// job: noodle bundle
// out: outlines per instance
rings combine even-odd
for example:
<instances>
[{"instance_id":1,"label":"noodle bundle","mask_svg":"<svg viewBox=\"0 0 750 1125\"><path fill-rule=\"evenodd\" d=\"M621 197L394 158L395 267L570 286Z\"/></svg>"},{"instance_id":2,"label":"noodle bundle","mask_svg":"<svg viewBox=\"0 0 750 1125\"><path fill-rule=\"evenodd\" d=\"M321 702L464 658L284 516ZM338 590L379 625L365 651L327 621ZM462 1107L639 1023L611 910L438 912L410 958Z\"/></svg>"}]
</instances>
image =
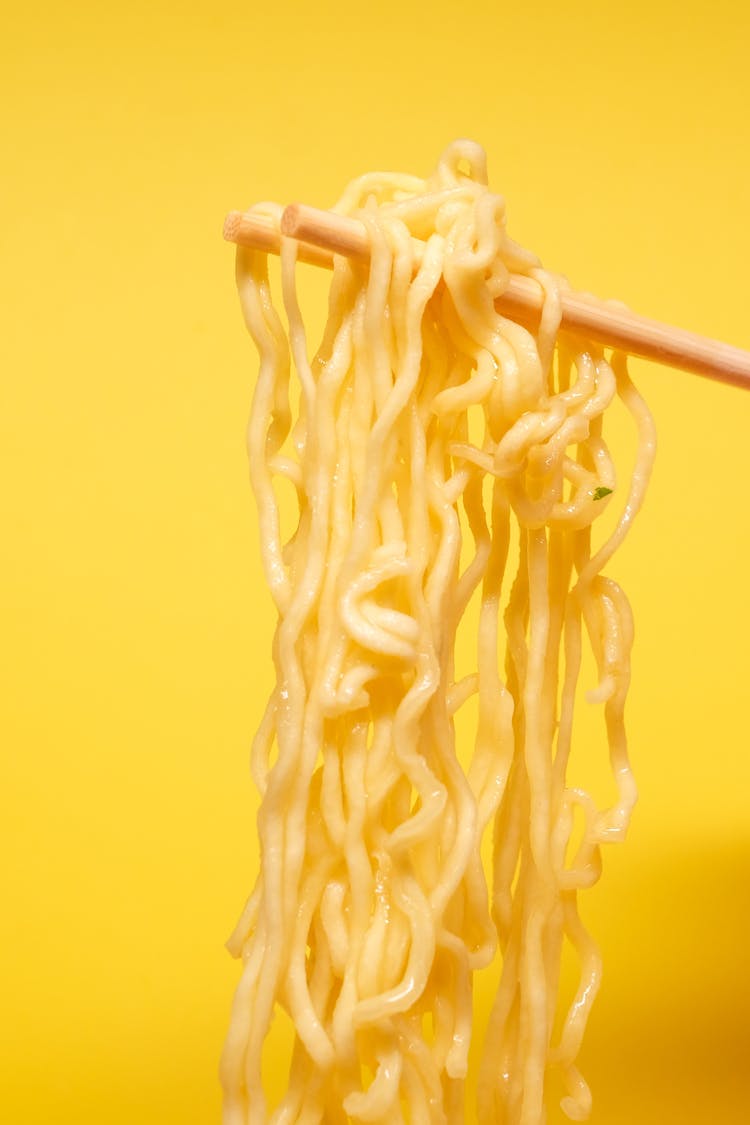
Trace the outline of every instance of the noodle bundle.
<instances>
[{"instance_id":1,"label":"noodle bundle","mask_svg":"<svg viewBox=\"0 0 750 1125\"><path fill-rule=\"evenodd\" d=\"M600 956L579 915L578 894L600 877L602 843L623 839L636 798L623 722L634 623L623 591L603 572L641 505L656 445L650 414L627 374L625 357L560 333L560 282L506 234L504 200L488 188L484 151L472 142L449 145L430 179L376 173L353 180L333 210L362 220L372 245L369 264L335 258L325 335L311 360L296 290L295 243L282 239L282 293L287 329L273 304L265 253L239 248L236 271L244 315L261 357L248 431L251 480L258 506L264 571L279 616L272 647L277 679L254 742L251 767L259 793L260 873L228 947L243 962L222 1062L225 1125L346 1123L461 1125L474 1113L483 1125L541 1125L555 1074L569 1119L587 1119L592 1096L575 1062L600 978ZM617 799L604 809L568 777L578 678L585 644L597 663L599 684L587 697L601 706ZM500 315L494 305L513 272L536 278L546 297L540 323L531 330ZM294 1042L287 1084L273 1105L264 1087L263 1049L277 1011L292 1021ZM635 471L619 484L602 427L616 398L631 414L638 438ZM474 973L494 963L498 983L486 1026L479 1026L472 995ZM476 605L475 667L462 676L456 670L456 631ZM573 1002L563 1011L558 994L564 943L576 952L581 975ZM284 543L278 485L285 477L297 499L295 529ZM622 510L613 531L593 547L593 526L614 500ZM457 752L456 724L461 710L474 717L472 753Z\"/></svg>"}]
</instances>

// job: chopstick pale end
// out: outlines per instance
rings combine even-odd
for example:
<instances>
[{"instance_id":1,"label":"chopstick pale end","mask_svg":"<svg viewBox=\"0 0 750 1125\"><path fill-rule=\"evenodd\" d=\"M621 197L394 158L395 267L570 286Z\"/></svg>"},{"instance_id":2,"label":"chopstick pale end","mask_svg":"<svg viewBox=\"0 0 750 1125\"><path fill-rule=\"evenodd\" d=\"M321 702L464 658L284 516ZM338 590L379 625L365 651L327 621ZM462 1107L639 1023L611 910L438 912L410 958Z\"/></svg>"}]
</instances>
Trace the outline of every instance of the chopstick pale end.
<instances>
[{"instance_id":1,"label":"chopstick pale end","mask_svg":"<svg viewBox=\"0 0 750 1125\"><path fill-rule=\"evenodd\" d=\"M228 213L224 220L222 232L224 240L237 244L241 225L242 213L235 210Z\"/></svg>"},{"instance_id":2,"label":"chopstick pale end","mask_svg":"<svg viewBox=\"0 0 750 1125\"><path fill-rule=\"evenodd\" d=\"M364 260L369 258L370 246L366 228L359 220L299 203L295 203L286 207L281 218L281 230L282 234L326 249L333 253L338 253L353 259Z\"/></svg>"},{"instance_id":3,"label":"chopstick pale end","mask_svg":"<svg viewBox=\"0 0 750 1125\"><path fill-rule=\"evenodd\" d=\"M278 255L281 249L281 239L287 232L280 229L282 225L272 215L249 211L244 213L236 210L228 213L223 223L223 236L225 240L244 247ZM329 269L333 268L333 257L331 251L322 246L311 244L298 239L297 256L300 261Z\"/></svg>"}]
</instances>

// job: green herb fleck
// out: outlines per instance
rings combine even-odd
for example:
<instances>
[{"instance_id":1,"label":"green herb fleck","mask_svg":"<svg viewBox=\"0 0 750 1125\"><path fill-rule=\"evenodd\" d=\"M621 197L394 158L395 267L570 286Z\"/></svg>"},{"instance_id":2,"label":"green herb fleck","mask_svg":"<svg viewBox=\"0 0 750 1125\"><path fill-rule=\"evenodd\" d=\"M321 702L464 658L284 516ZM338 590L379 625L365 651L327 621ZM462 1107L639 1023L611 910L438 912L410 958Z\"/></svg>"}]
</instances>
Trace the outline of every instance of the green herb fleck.
<instances>
[{"instance_id":1,"label":"green herb fleck","mask_svg":"<svg viewBox=\"0 0 750 1125\"><path fill-rule=\"evenodd\" d=\"M602 486L596 488L593 494L593 499L597 501L603 498L612 493L612 489Z\"/></svg>"}]
</instances>

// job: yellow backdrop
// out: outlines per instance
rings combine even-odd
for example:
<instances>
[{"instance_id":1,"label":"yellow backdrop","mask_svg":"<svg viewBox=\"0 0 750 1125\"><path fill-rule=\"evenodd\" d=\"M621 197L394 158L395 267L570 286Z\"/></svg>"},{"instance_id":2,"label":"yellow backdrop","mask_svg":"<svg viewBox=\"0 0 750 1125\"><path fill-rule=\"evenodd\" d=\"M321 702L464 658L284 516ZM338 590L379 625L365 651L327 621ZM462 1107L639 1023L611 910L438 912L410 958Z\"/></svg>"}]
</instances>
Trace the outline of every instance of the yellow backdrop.
<instances>
[{"instance_id":1,"label":"yellow backdrop","mask_svg":"<svg viewBox=\"0 0 750 1125\"><path fill-rule=\"evenodd\" d=\"M252 879L256 853L248 747L270 680L271 608L263 586L243 442L255 361L234 293L232 252L219 237L224 211L266 198L326 205L353 174L378 166L427 173L447 140L468 134L487 146L493 182L506 196L512 233L582 288L628 301L635 309L750 347L748 296L750 165L750 10L744 0L528 3L381 0L376 4L223 2L41 3L5 13L0 80L8 132L2 192L2 397L0 433L4 536L2 595L3 858L0 1118L16 1125L206 1125L220 1116L216 1067L237 969L222 947ZM750 395L639 362L633 368L653 406L660 432L659 461L647 509L613 570L631 594L638 625L629 731L642 794L627 846L606 853L605 878L584 909L604 949L606 976L582 1060L595 1092L595 1123L738 1123L748 1120L750 761L747 730Z\"/></svg>"}]
</instances>

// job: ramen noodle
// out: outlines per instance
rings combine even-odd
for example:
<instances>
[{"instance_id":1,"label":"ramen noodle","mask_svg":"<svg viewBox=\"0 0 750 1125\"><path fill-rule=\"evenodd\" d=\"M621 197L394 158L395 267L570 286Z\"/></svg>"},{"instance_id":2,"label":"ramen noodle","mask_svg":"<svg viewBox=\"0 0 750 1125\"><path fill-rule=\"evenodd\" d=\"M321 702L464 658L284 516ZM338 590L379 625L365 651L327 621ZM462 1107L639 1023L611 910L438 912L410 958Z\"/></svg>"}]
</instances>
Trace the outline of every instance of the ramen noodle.
<instances>
[{"instance_id":1,"label":"ramen noodle","mask_svg":"<svg viewBox=\"0 0 750 1125\"><path fill-rule=\"evenodd\" d=\"M361 220L371 245L368 263L335 257L323 340L311 360L296 288L296 243L281 240L281 288L286 327L273 302L266 254L239 247L236 270L244 317L261 355L248 432L251 480L258 506L263 567L279 618L272 645L277 680L253 743L252 770L259 793L259 876L228 947L243 962L222 1062L225 1125L333 1122L418 1123L541 1125L556 1081L568 1118L587 1119L592 1096L575 1062L600 978L600 956L579 915L578 895L601 875L600 845L623 839L636 798L623 719L634 625L624 592L604 571L642 503L655 448L653 422L619 355L559 331L561 282L506 233L504 200L488 188L484 151L462 140L445 150L431 178L372 173L352 181L333 210ZM601 809L568 770L583 648L592 651L599 677L587 700L600 708L617 797ZM513 272L535 279L546 297L539 323L525 327L499 314L495 303ZM293 1047L283 1092L272 1101L264 1087L263 1049L278 1011L291 1021ZM605 435L605 420L618 399L632 417L638 441L634 471L617 474ZM566 943L576 953L580 979L571 1003L561 1004L559 972ZM455 639L462 619L473 623L473 668L458 674ZM474 974L494 964L496 991L489 1005L473 1003ZM283 542L289 505L280 493L295 497L294 532ZM455 732L462 708L472 730L471 747Z\"/></svg>"}]
</instances>

